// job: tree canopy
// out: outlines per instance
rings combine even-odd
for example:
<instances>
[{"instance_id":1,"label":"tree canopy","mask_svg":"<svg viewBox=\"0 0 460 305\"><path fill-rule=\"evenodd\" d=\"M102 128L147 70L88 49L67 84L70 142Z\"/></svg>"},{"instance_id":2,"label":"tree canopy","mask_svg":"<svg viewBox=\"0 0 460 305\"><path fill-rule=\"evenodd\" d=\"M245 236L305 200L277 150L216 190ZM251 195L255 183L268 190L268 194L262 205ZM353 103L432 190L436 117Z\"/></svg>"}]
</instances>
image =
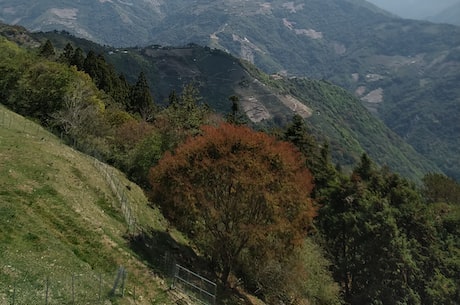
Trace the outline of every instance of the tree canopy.
<instances>
[{"instance_id":1,"label":"tree canopy","mask_svg":"<svg viewBox=\"0 0 460 305\"><path fill-rule=\"evenodd\" d=\"M302 244L309 226L315 213L315 209L309 197L312 186L312 177L304 162L302 155L290 143L278 141L264 133L253 131L247 127L233 125L225 123L218 127L206 126L202 128L203 135L192 138L177 148L174 154L168 152L157 166L151 169L149 178L152 186L152 201L160 204L166 214L179 228L193 236L201 250L209 255L218 266L224 283L233 267L238 264L242 251L248 251L261 260L276 256L282 256Z\"/></svg>"}]
</instances>

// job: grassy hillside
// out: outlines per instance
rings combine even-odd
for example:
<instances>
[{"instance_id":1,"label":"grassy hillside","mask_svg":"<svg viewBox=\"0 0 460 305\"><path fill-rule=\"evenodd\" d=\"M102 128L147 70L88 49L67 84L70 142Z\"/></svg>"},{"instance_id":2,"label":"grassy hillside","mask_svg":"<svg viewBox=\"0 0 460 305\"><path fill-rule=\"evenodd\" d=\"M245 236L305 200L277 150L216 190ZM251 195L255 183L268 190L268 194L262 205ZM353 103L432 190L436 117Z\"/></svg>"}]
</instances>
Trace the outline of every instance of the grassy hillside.
<instances>
[{"instance_id":1,"label":"grassy hillside","mask_svg":"<svg viewBox=\"0 0 460 305\"><path fill-rule=\"evenodd\" d=\"M168 303L164 287L150 272L145 263L139 260L129 246L127 238L128 228L119 198L110 183L117 182L119 191L124 193L129 203L132 218L136 220L136 228L164 230L164 222L158 212L147 206L147 201L142 191L116 170L98 163L92 158L82 154L65 145L38 125L0 106L0 304L10 304L14 297L17 304L44 304L47 277L49 284L49 304L61 304L72 299L72 278L76 300L100 298L109 300L108 294L113 287L119 266L123 265L128 272L124 298L120 296L120 285L116 291L117 297L111 299L113 304L133 304L135 297L137 304Z\"/></svg>"}]
</instances>

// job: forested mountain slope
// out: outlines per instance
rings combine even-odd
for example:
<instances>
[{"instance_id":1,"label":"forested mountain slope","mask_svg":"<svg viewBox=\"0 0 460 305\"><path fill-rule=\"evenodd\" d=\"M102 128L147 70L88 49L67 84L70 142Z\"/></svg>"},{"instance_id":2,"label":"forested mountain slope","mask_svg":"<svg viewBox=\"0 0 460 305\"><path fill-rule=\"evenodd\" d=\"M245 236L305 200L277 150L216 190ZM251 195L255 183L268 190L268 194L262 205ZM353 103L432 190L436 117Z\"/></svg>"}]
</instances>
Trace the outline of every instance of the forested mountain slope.
<instances>
[{"instance_id":1,"label":"forested mountain slope","mask_svg":"<svg viewBox=\"0 0 460 305\"><path fill-rule=\"evenodd\" d=\"M329 142L334 160L346 168L353 166L363 152L368 152L380 165L386 165L404 175L419 180L425 173L440 171L435 165L417 153L399 137L366 110L355 97L346 91L325 81L319 81L306 78L289 78L278 75L267 75L255 68L252 64L242 61L222 51L194 45L176 48L155 46L144 48L129 48L119 49L104 47L60 33L35 34L36 37L51 39L55 45L63 48L66 43L70 41L76 46L81 45L85 50L93 49L99 52L134 84L140 71L145 72L156 103L166 105L171 91L180 92L186 84L193 83L199 90L204 102L220 113L225 114L230 112L232 104L228 97L233 95L237 96L245 115L259 128L283 126L289 122L294 114L299 114L305 119L312 132L319 140Z\"/></svg>"},{"instance_id":2,"label":"forested mountain slope","mask_svg":"<svg viewBox=\"0 0 460 305\"><path fill-rule=\"evenodd\" d=\"M460 27L443 25L394 17L365 1L358 0L250 1L237 0L217 1L198 0L194 1L137 1L131 4L123 1L16 1L4 0L0 18L5 21L24 25L33 30L44 30L63 29L98 42L118 46L140 46L149 44L168 45L185 45L192 43L220 48L254 63L266 72L326 79L344 87L360 98L366 107L382 119L388 126L417 150L453 177L460 178L460 169L457 161L460 147L457 119L459 115L459 78Z\"/></svg>"}]
</instances>

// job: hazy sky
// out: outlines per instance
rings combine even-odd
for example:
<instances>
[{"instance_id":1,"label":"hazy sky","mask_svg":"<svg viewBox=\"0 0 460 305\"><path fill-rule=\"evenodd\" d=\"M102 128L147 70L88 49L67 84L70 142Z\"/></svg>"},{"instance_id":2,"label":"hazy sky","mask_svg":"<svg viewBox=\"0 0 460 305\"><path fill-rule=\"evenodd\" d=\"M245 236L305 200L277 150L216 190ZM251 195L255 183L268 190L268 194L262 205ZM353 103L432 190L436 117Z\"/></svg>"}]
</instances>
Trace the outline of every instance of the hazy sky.
<instances>
[{"instance_id":1,"label":"hazy sky","mask_svg":"<svg viewBox=\"0 0 460 305\"><path fill-rule=\"evenodd\" d=\"M367 1L398 15L405 18L424 19L428 17L433 16L439 13L450 6L456 3L460 3L460 0L367 0Z\"/></svg>"}]
</instances>

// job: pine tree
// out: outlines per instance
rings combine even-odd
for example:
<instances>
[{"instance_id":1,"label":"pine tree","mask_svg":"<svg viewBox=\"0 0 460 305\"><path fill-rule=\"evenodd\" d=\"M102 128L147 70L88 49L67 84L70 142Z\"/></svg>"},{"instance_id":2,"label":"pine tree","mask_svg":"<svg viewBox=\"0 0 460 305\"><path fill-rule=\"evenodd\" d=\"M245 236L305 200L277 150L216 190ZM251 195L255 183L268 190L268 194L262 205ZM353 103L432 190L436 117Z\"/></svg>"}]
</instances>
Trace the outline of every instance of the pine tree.
<instances>
[{"instance_id":1,"label":"pine tree","mask_svg":"<svg viewBox=\"0 0 460 305\"><path fill-rule=\"evenodd\" d=\"M64 48L63 52L60 56L59 59L60 61L69 65L70 65L75 52L73 46L69 43L68 42Z\"/></svg>"},{"instance_id":2,"label":"pine tree","mask_svg":"<svg viewBox=\"0 0 460 305\"><path fill-rule=\"evenodd\" d=\"M229 97L229 101L232 103L231 108L231 113L227 115L226 119L229 123L237 125L243 125L248 123L247 119L243 112L241 111L240 106L240 101L238 96L234 95L233 95Z\"/></svg>"},{"instance_id":3,"label":"pine tree","mask_svg":"<svg viewBox=\"0 0 460 305\"><path fill-rule=\"evenodd\" d=\"M84 53L82 49L78 47L79 48L76 48L70 61L70 65L76 66L78 70L83 71L84 69L85 58Z\"/></svg>"},{"instance_id":4,"label":"pine tree","mask_svg":"<svg viewBox=\"0 0 460 305\"><path fill-rule=\"evenodd\" d=\"M153 116L156 111L153 98L147 80L146 76L144 72L140 72L136 84L132 87L130 97L130 101L128 106L128 110L134 113L139 113L144 120L149 121L153 119Z\"/></svg>"},{"instance_id":5,"label":"pine tree","mask_svg":"<svg viewBox=\"0 0 460 305\"><path fill-rule=\"evenodd\" d=\"M39 55L46 58L51 58L55 56L55 50L53 45L50 40L48 40L41 46Z\"/></svg>"}]
</instances>

